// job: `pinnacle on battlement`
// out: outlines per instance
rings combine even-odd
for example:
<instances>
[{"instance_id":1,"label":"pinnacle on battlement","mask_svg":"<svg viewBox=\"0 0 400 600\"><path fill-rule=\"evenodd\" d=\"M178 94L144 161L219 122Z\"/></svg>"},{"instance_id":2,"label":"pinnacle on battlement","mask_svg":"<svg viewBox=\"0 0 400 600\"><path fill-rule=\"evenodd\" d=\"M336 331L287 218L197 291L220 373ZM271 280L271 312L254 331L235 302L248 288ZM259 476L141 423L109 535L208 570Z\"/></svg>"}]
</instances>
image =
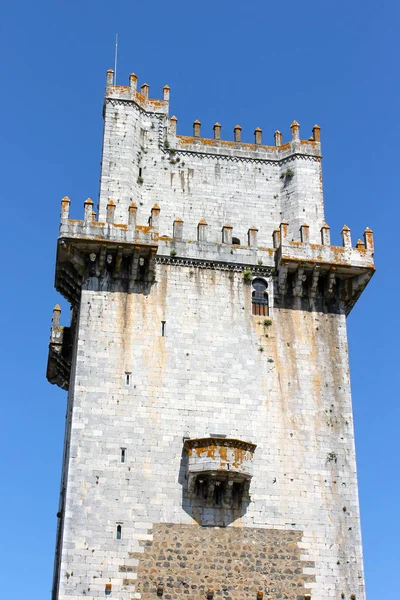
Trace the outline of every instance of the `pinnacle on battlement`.
<instances>
[{"instance_id":1,"label":"pinnacle on battlement","mask_svg":"<svg viewBox=\"0 0 400 600\"><path fill-rule=\"evenodd\" d=\"M131 73L129 77L129 86L131 90L136 91L137 87L137 82L138 78L135 73Z\"/></svg>"},{"instance_id":2,"label":"pinnacle on battlement","mask_svg":"<svg viewBox=\"0 0 400 600\"><path fill-rule=\"evenodd\" d=\"M196 137L200 137L201 122L199 120L195 120L193 124L193 136Z\"/></svg>"},{"instance_id":3,"label":"pinnacle on battlement","mask_svg":"<svg viewBox=\"0 0 400 600\"><path fill-rule=\"evenodd\" d=\"M169 101L170 97L170 87L167 85L166 84L163 88L163 97L164 101Z\"/></svg>"},{"instance_id":4,"label":"pinnacle on battlement","mask_svg":"<svg viewBox=\"0 0 400 600\"><path fill-rule=\"evenodd\" d=\"M59 304L55 304L53 311L52 322L52 332L54 332L60 325L61 312L61 308Z\"/></svg>"},{"instance_id":5,"label":"pinnacle on battlement","mask_svg":"<svg viewBox=\"0 0 400 600\"><path fill-rule=\"evenodd\" d=\"M106 222L110 224L114 223L115 211L116 205L115 207L115 202L111 199L110 199L106 207Z\"/></svg>"},{"instance_id":6,"label":"pinnacle on battlement","mask_svg":"<svg viewBox=\"0 0 400 600\"><path fill-rule=\"evenodd\" d=\"M222 231L222 243L228 244L232 244L232 234L233 226L228 223L223 226Z\"/></svg>"},{"instance_id":7,"label":"pinnacle on battlement","mask_svg":"<svg viewBox=\"0 0 400 600\"><path fill-rule=\"evenodd\" d=\"M175 115L170 118L170 126L169 130L171 134L175 136L177 132L177 122L178 120Z\"/></svg>"},{"instance_id":8,"label":"pinnacle on battlement","mask_svg":"<svg viewBox=\"0 0 400 600\"><path fill-rule=\"evenodd\" d=\"M260 127L256 127L255 131L254 129L255 143L256 145L260 144L261 146L262 142L262 131Z\"/></svg>"},{"instance_id":9,"label":"pinnacle on battlement","mask_svg":"<svg viewBox=\"0 0 400 600\"><path fill-rule=\"evenodd\" d=\"M242 128L240 125L236 125L234 128L234 141L237 142L241 142L241 136Z\"/></svg>"},{"instance_id":10,"label":"pinnacle on battlement","mask_svg":"<svg viewBox=\"0 0 400 600\"><path fill-rule=\"evenodd\" d=\"M282 133L278 130L276 130L274 134L275 144L276 147L280 147L282 144Z\"/></svg>"},{"instance_id":11,"label":"pinnacle on battlement","mask_svg":"<svg viewBox=\"0 0 400 600\"><path fill-rule=\"evenodd\" d=\"M256 248L258 244L258 229L254 226L252 226L248 231L248 245L251 247Z\"/></svg>"},{"instance_id":12,"label":"pinnacle on battlement","mask_svg":"<svg viewBox=\"0 0 400 600\"><path fill-rule=\"evenodd\" d=\"M107 72L106 77L106 86L108 87L113 85L114 83L114 71L111 69L110 68Z\"/></svg>"},{"instance_id":13,"label":"pinnacle on battlement","mask_svg":"<svg viewBox=\"0 0 400 600\"><path fill-rule=\"evenodd\" d=\"M213 127L214 135L214 139L216 140L220 140L221 138L221 125L217 122L216 122Z\"/></svg>"},{"instance_id":14,"label":"pinnacle on battlement","mask_svg":"<svg viewBox=\"0 0 400 600\"><path fill-rule=\"evenodd\" d=\"M367 227L364 232L364 237L365 249L373 251L374 249L374 244L373 231L368 227Z\"/></svg>"},{"instance_id":15,"label":"pinnacle on battlement","mask_svg":"<svg viewBox=\"0 0 400 600\"><path fill-rule=\"evenodd\" d=\"M324 222L322 227L321 230L321 241L322 245L330 245L330 228L326 222Z\"/></svg>"},{"instance_id":16,"label":"pinnacle on battlement","mask_svg":"<svg viewBox=\"0 0 400 600\"><path fill-rule=\"evenodd\" d=\"M91 222L93 219L93 201L89 198L88 197L84 203L84 221L87 222Z\"/></svg>"},{"instance_id":17,"label":"pinnacle on battlement","mask_svg":"<svg viewBox=\"0 0 400 600\"><path fill-rule=\"evenodd\" d=\"M179 217L178 217L174 220L173 227L173 239L177 241L182 241L183 237L183 220Z\"/></svg>"},{"instance_id":18,"label":"pinnacle on battlement","mask_svg":"<svg viewBox=\"0 0 400 600\"><path fill-rule=\"evenodd\" d=\"M208 241L207 240L207 236L206 232L207 228L207 223L205 219L204 218L200 220L200 221L197 228L197 241L202 242Z\"/></svg>"},{"instance_id":19,"label":"pinnacle on battlement","mask_svg":"<svg viewBox=\"0 0 400 600\"><path fill-rule=\"evenodd\" d=\"M149 95L149 85L146 83L145 83L141 85L141 92L145 99L148 99Z\"/></svg>"},{"instance_id":20,"label":"pinnacle on battlement","mask_svg":"<svg viewBox=\"0 0 400 600\"><path fill-rule=\"evenodd\" d=\"M320 132L321 128L317 125L314 125L313 130L312 128L313 137L314 141L319 142L320 142Z\"/></svg>"},{"instance_id":21,"label":"pinnacle on battlement","mask_svg":"<svg viewBox=\"0 0 400 600\"><path fill-rule=\"evenodd\" d=\"M345 225L344 225L341 232L342 238L342 243L344 247L352 247L351 240L351 233L350 228Z\"/></svg>"},{"instance_id":22,"label":"pinnacle on battlement","mask_svg":"<svg viewBox=\"0 0 400 600\"><path fill-rule=\"evenodd\" d=\"M300 138L300 126L299 124L295 119L290 126L292 133L292 141L301 139Z\"/></svg>"}]
</instances>

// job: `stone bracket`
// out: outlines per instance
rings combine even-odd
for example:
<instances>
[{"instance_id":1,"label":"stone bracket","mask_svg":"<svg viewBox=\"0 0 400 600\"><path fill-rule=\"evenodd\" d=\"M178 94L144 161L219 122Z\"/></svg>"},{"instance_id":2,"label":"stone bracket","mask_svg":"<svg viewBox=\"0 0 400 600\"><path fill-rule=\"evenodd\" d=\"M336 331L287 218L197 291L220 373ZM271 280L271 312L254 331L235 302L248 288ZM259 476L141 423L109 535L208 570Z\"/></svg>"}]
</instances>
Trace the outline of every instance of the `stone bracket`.
<instances>
[{"instance_id":1,"label":"stone bracket","mask_svg":"<svg viewBox=\"0 0 400 600\"><path fill-rule=\"evenodd\" d=\"M135 282L151 283L155 281L156 268L155 268L158 245L156 242L150 243L117 243L105 240L98 241L86 238L61 238L58 244L55 287L72 305L78 305L82 286L88 277L121 279L129 282L128 287L132 288Z\"/></svg>"},{"instance_id":2,"label":"stone bracket","mask_svg":"<svg viewBox=\"0 0 400 600\"><path fill-rule=\"evenodd\" d=\"M375 271L371 255L356 249L348 248L349 258L340 256L340 260L333 261L334 252L336 247L328 247L330 263L325 259L323 253L327 247L300 243L290 242L278 246L275 253L275 262L278 275L278 294L283 297L288 294L288 277L291 282L289 293L294 297L307 298L314 300L321 294L325 302L330 303L340 300L344 305L345 312L347 316ZM303 285L306 280L310 281L308 285ZM323 285L318 285L323 278Z\"/></svg>"}]
</instances>

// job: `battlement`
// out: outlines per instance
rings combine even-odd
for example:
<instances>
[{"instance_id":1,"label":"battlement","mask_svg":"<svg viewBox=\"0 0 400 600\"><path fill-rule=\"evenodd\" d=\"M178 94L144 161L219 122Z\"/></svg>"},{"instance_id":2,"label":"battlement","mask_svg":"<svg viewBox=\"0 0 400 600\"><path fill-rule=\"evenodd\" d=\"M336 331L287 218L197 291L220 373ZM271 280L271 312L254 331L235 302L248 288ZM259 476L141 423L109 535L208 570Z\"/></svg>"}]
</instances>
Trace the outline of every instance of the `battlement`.
<instances>
[{"instance_id":1,"label":"battlement","mask_svg":"<svg viewBox=\"0 0 400 600\"><path fill-rule=\"evenodd\" d=\"M138 225L137 220L137 207L133 202L129 207L127 224L115 223L115 202L108 201L106 222L96 221L92 200L87 199L84 204L84 220L69 220L70 199L66 197L62 200L56 275L56 288L74 304L79 300L81 285L88 276L101 278L110 277L114 280L125 279L131 287L138 281L150 283L156 281L156 263L238 271L250 270L253 276L277 275L277 293L284 297L289 293L295 296L315 298L321 290L320 279L327 282L323 284L325 299L334 299L335 289L339 289L348 313L374 272L374 251L373 232L368 228L364 231L364 240L358 240L356 246L352 246L350 229L345 225L342 230L342 246L333 246L330 242L330 228L325 222L319 232L320 243L310 243L310 228L306 223L300 227L298 240L290 239L288 235L289 223L283 222L273 232L270 245L261 245L258 238L259 230L256 226L249 227L244 245L234 235L234 229L228 222L221 228L219 241L208 239L208 223L203 217L195 228L186 229L184 222L180 217L175 217L172 228L172 236L160 235L161 209L157 204L153 205L146 225Z\"/></svg>"},{"instance_id":2,"label":"battlement","mask_svg":"<svg viewBox=\"0 0 400 600\"><path fill-rule=\"evenodd\" d=\"M64 327L60 325L61 309L58 303L53 310L49 347L49 351L47 369L46 375L49 382L57 385L63 389L67 390L70 376L72 348L72 336L70 327Z\"/></svg>"},{"instance_id":3,"label":"battlement","mask_svg":"<svg viewBox=\"0 0 400 600\"><path fill-rule=\"evenodd\" d=\"M138 77L133 73L129 77L129 86L118 86L114 85L114 73L112 69L107 72L105 99L129 102L133 102L138 105L141 109L147 112L154 112L168 115L169 99L169 86L164 86L163 91L163 99L155 99L149 98L149 85L145 83L141 85L140 92L137 88Z\"/></svg>"},{"instance_id":4,"label":"battlement","mask_svg":"<svg viewBox=\"0 0 400 600\"><path fill-rule=\"evenodd\" d=\"M254 143L242 142L242 128L239 124L234 127L232 141L221 139L222 126L217 121L213 126L213 138L201 137L201 121L195 120L193 124L193 136L177 135L177 126L178 120L176 116L172 116L167 122L166 133L164 140L164 150L172 149L189 152L198 152L237 155L245 158L266 159L280 161L293 154L309 155L317 157L321 157L320 140L320 128L317 124L313 127L311 137L305 140L300 140L300 124L294 120L290 126L291 132L291 139L284 143L282 133L277 129L274 134L274 144L266 145L262 143L262 131L260 127L256 127L254 131ZM107 73L105 101L117 101L134 103L142 110L149 113L155 113L168 117L170 94L170 88L167 84L163 89L163 99L155 99L149 98L149 85L145 83L141 85L140 92L137 88L138 77L134 74L130 75L128 86L114 86L114 72L110 69Z\"/></svg>"}]
</instances>

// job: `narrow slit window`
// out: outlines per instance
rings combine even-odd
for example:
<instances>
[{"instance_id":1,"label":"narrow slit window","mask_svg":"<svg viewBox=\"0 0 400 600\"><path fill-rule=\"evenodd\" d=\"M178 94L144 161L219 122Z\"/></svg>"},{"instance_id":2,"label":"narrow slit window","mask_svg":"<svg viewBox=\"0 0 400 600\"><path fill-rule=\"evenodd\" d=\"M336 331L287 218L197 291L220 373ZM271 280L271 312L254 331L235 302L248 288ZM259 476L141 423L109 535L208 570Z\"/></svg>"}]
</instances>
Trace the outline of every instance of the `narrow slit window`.
<instances>
[{"instance_id":1,"label":"narrow slit window","mask_svg":"<svg viewBox=\"0 0 400 600\"><path fill-rule=\"evenodd\" d=\"M126 455L126 448L121 448L121 463L125 463Z\"/></svg>"},{"instance_id":2,"label":"narrow slit window","mask_svg":"<svg viewBox=\"0 0 400 600\"><path fill-rule=\"evenodd\" d=\"M139 177L142 177L142 169L143 168L139 167Z\"/></svg>"},{"instance_id":3,"label":"narrow slit window","mask_svg":"<svg viewBox=\"0 0 400 600\"><path fill-rule=\"evenodd\" d=\"M161 333L162 337L165 337L166 327L166 321L161 321Z\"/></svg>"},{"instance_id":4,"label":"narrow slit window","mask_svg":"<svg viewBox=\"0 0 400 600\"><path fill-rule=\"evenodd\" d=\"M252 286L253 289L252 294L252 314L258 316L269 316L269 302L267 290L268 285L266 281L260 278L253 279Z\"/></svg>"},{"instance_id":5,"label":"narrow slit window","mask_svg":"<svg viewBox=\"0 0 400 600\"><path fill-rule=\"evenodd\" d=\"M120 540L122 537L122 527L121 525L117 525L116 532L116 539Z\"/></svg>"},{"instance_id":6,"label":"narrow slit window","mask_svg":"<svg viewBox=\"0 0 400 600\"><path fill-rule=\"evenodd\" d=\"M128 386L131 384L131 374L130 372L126 372L125 375L125 385Z\"/></svg>"}]
</instances>

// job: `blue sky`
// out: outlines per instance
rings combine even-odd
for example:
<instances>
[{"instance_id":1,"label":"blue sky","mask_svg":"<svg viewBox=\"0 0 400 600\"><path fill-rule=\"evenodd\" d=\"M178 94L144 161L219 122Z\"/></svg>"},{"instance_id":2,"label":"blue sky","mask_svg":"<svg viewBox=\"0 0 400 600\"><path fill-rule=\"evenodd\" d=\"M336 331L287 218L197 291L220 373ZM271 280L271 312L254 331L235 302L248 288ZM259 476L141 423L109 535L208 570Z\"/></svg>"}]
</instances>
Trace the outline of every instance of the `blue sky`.
<instances>
[{"instance_id":1,"label":"blue sky","mask_svg":"<svg viewBox=\"0 0 400 600\"><path fill-rule=\"evenodd\" d=\"M355 242L368 224L375 232L377 272L348 320L367 590L370 599L393 597L398 588L400 475L398 465L399 394L397 385L399 322L396 303L400 292L397 273L399 211L395 196L398 173L399 110L399 2L346 1L253 1L151 2L84 0L2 1L0 46L2 51L1 137L2 277L1 311L2 421L1 479L3 492L0 497L2 593L9 600L19 599L28 593L30 600L42 600L50 595L66 398L66 394L45 381L47 349L52 307L61 300L53 288L55 252L61 197L68 194L73 202L72 215L81 218L85 197L97 198L102 131L102 103L106 69L113 67L114 37L118 31L120 42L118 82L125 85L132 70L139 76L139 83L150 83L150 96L160 97L163 84L171 85L171 108L181 134L191 134L193 119L201 119L203 136L211 134L213 123L218 120L229 140L236 122L243 126L243 139L250 142L255 126L262 127L264 143L272 142L274 129L280 129L288 140L292 119L299 121L303 138L308 138L315 122L321 126L326 217L331 227L333 243L339 243L341 226L349 225Z\"/></svg>"}]
</instances>

